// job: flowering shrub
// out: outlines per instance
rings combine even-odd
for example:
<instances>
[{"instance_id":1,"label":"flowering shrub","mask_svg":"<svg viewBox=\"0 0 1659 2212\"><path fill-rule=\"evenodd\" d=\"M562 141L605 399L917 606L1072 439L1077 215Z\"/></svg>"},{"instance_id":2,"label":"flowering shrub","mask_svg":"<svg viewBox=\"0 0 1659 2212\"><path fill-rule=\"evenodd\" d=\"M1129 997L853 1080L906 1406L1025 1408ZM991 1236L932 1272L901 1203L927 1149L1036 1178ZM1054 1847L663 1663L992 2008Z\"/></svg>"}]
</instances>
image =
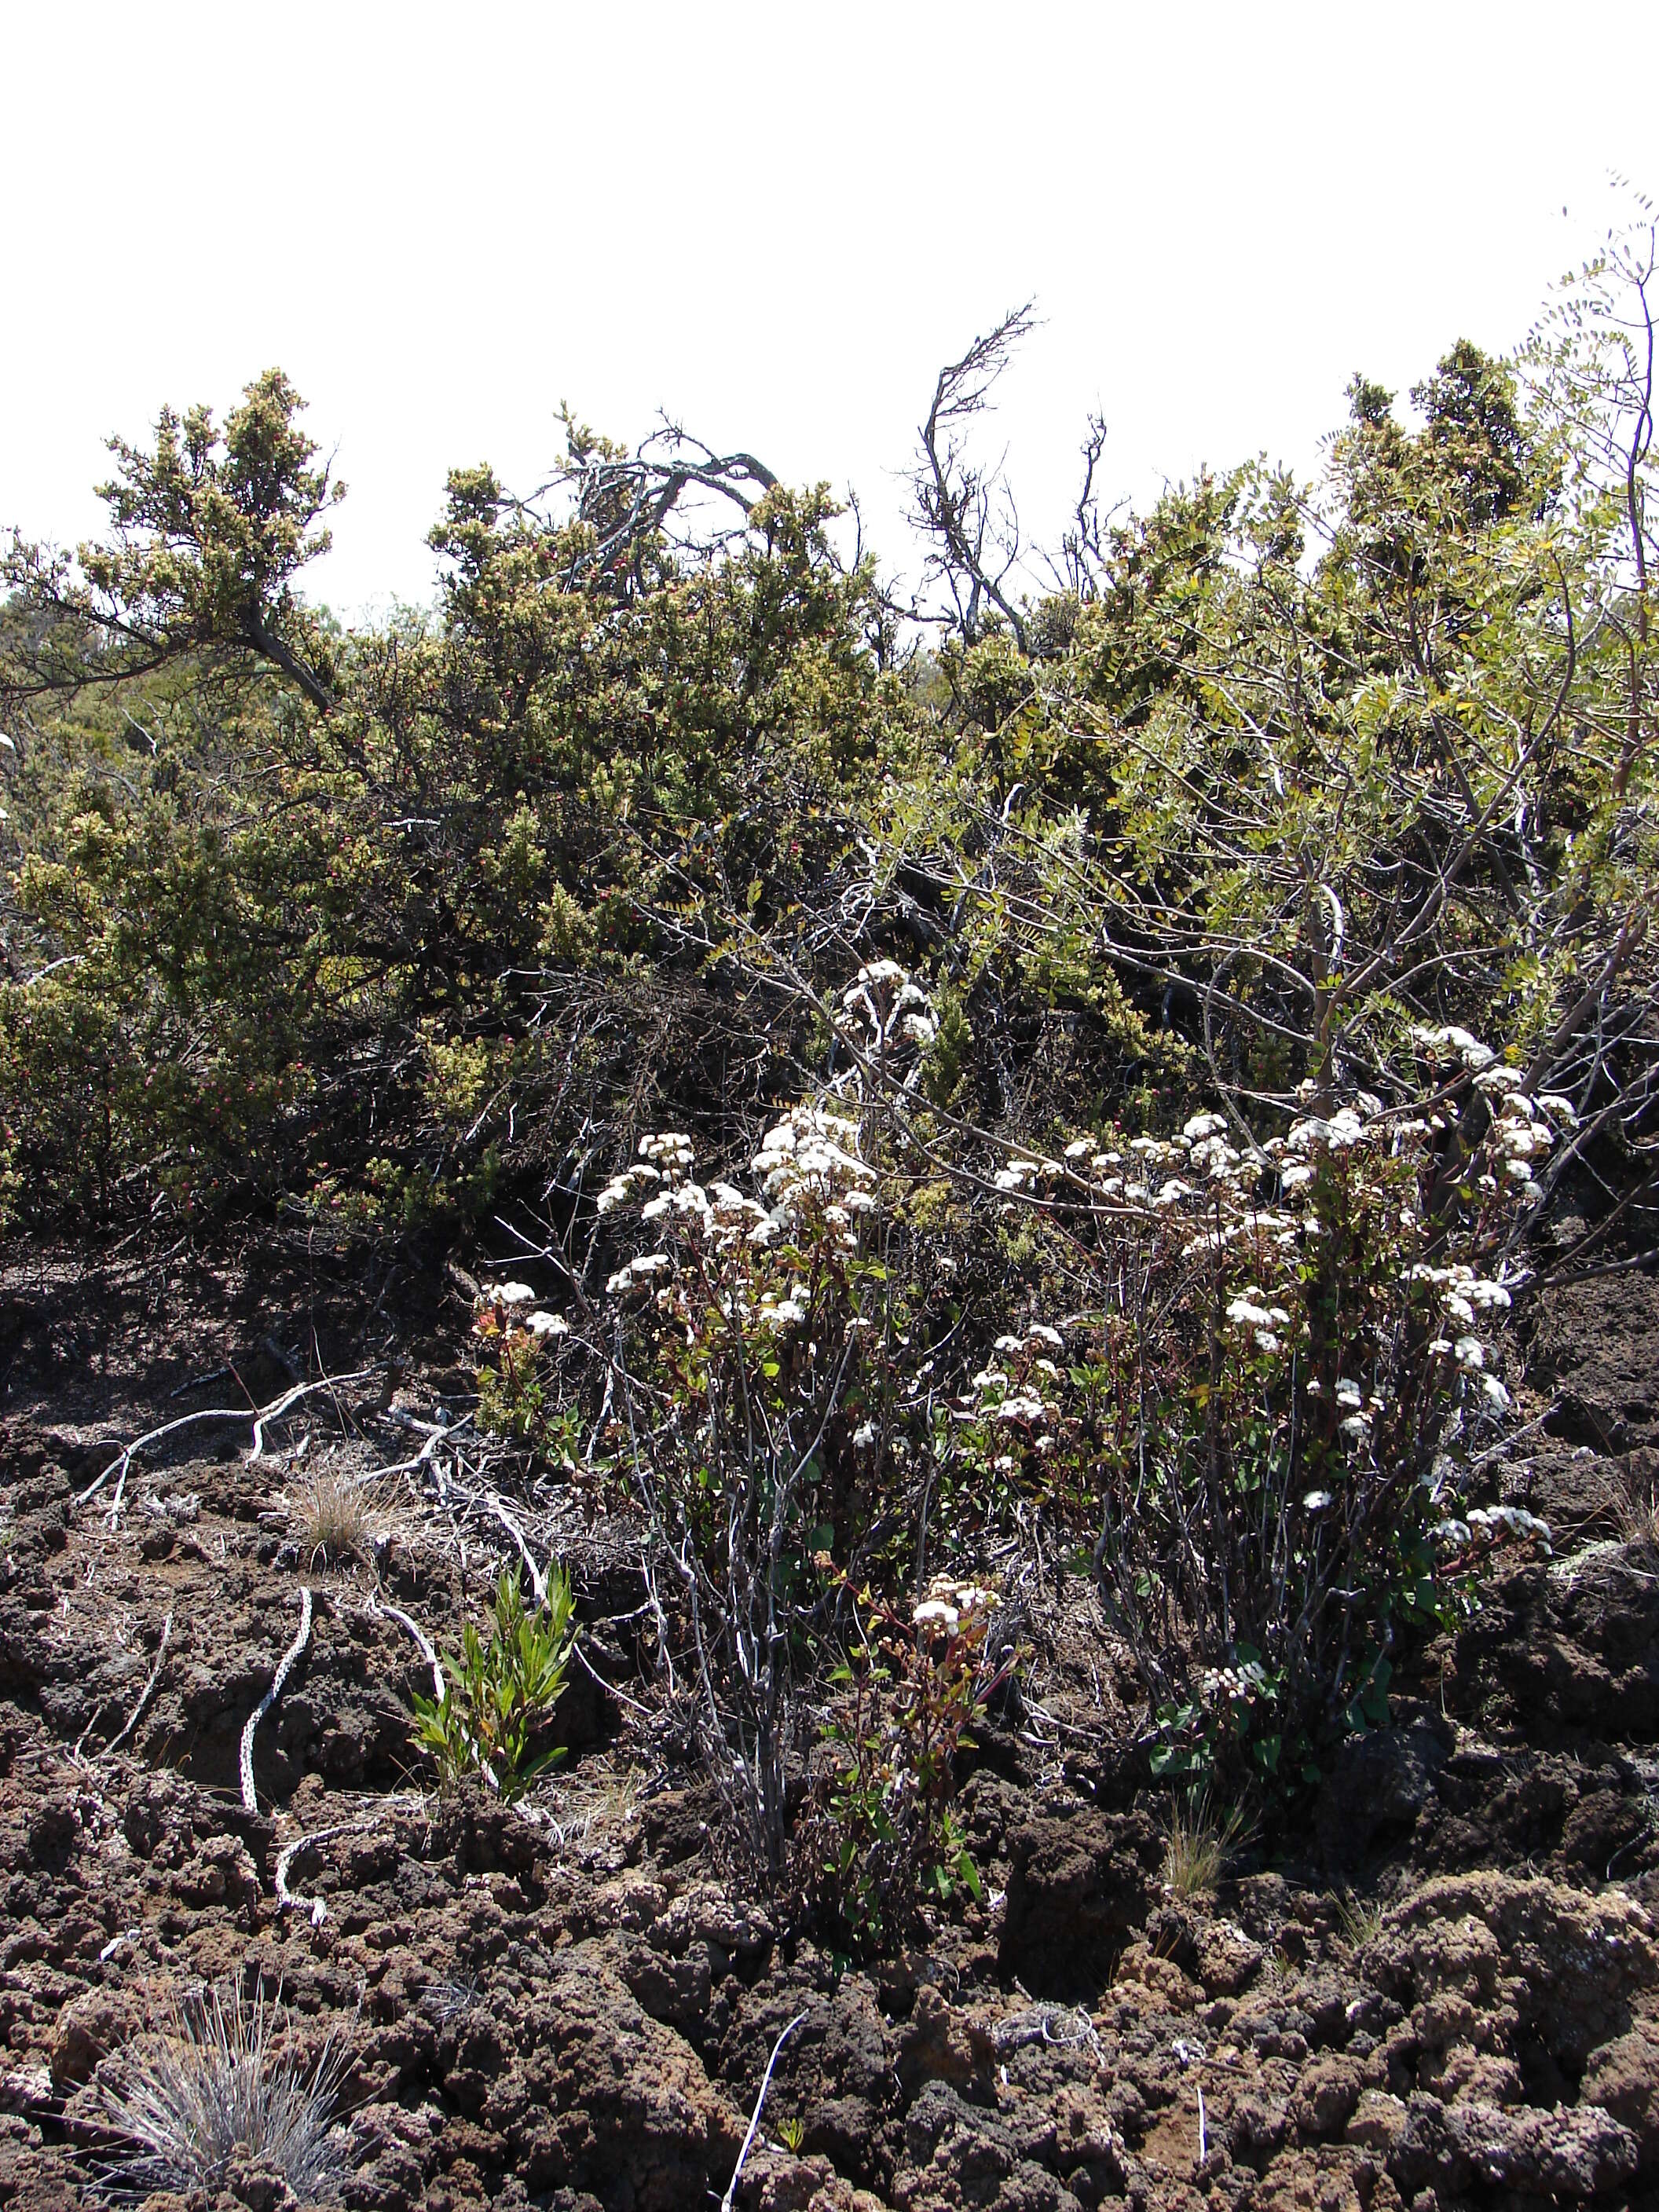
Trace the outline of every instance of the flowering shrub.
<instances>
[{"instance_id":1,"label":"flowering shrub","mask_svg":"<svg viewBox=\"0 0 1659 2212\"><path fill-rule=\"evenodd\" d=\"M1528 1516L1467 1510L1469 1464L1510 1409L1493 1332L1521 1277L1490 1261L1531 1203L1534 1170L1571 1118L1565 1100L1534 1097L1466 1031L1419 1030L1417 1096L1390 1106L1364 1092L1261 1143L1218 1113L1194 1114L1176 1135L1091 1136L1004 1158L966 1233L1065 1257L1076 1310L1003 1329L977 1364L945 1354L963 1310L938 1290L955 1267L906 1216L896 1168L875 1169L849 1097L799 1105L770 1127L751 1163L756 1193L696 1181L690 1139L654 1134L599 1195L600 1213L647 1233L648 1243L608 1277L635 1475L690 1601L702 1706L775 1871L782 1863L784 1775L800 1668L854 1580L895 1589L932 1554L969 1573L978 1546L1012 1527L1064 1553L1087 1540L1110 1622L1134 1655L1154 1717L1153 1767L1173 1779L1237 1765L1289 1788L1314 1775L1321 1742L1382 1719L1399 1641L1467 1611L1496 1548L1548 1540ZM836 1875L849 1928L874 1911L854 1869L935 1851L938 1822L895 1820L911 1711L933 1712L939 1691L894 1662L891 1626L853 1640L838 1817L859 1845ZM842 999L866 1057L847 1085L872 1093L871 1059L893 1054L902 1090L928 1051L927 1002L894 962L867 965Z\"/></svg>"},{"instance_id":2,"label":"flowering shrub","mask_svg":"<svg viewBox=\"0 0 1659 2212\"><path fill-rule=\"evenodd\" d=\"M1010 1200L1030 1197L1091 1251L1094 1310L1001 1339L957 1407L950 1444L959 1487L1019 1491L1061 1524L1097 1515L1095 1558L1111 1619L1133 1650L1158 1714L1158 1771L1189 1776L1235 1757L1282 1779L1309 1767L1320 1736L1383 1717L1390 1652L1402 1628L1443 1622L1468 1604L1474 1577L1494 1543L1547 1540L1542 1525L1513 1513L1471 1522L1455 1516L1472 1444L1501 1421L1511 1401L1484 1328L1510 1305L1510 1283L1459 1255L1494 1249L1529 1200L1533 1161L1552 1147L1565 1102L1533 1098L1464 1031L1419 1031L1418 1046L1453 1070L1421 1110L1386 1109L1374 1096L1295 1121L1285 1136L1259 1146L1216 1114L1198 1114L1172 1139L1135 1138L1120 1147L1078 1139L1057 1158L1017 1153L994 1178Z\"/></svg>"},{"instance_id":3,"label":"flowering shrub","mask_svg":"<svg viewBox=\"0 0 1659 2212\"><path fill-rule=\"evenodd\" d=\"M866 1250L860 1226L877 1211L876 1173L861 1155L859 1123L830 1102L796 1107L769 1127L750 1167L760 1197L720 1180L707 1188L694 1179L695 1148L673 1132L642 1139L638 1158L600 1192L598 1207L645 1232L651 1244L611 1272L605 1287L615 1318L614 1373L635 1484L688 1603L702 1710L749 1838L775 1876L785 1847L785 1752L796 1723L795 1672L803 1636L823 1618L823 1559L836 1543L849 1559L869 1528L867 1478L881 1449L885 1271Z\"/></svg>"},{"instance_id":4,"label":"flowering shrub","mask_svg":"<svg viewBox=\"0 0 1659 2212\"><path fill-rule=\"evenodd\" d=\"M985 1648L996 1593L975 1584L939 1577L906 1619L863 1589L854 1605L861 1632L850 1657L831 1674L843 1692L825 1731L825 1758L803 1856L808 1894L840 1937L855 1949L876 1949L905 1935L924 1900L948 1901L959 1887L979 1897L980 1880L952 1808L958 1757L1009 1662L991 1668Z\"/></svg>"},{"instance_id":5,"label":"flowering shrub","mask_svg":"<svg viewBox=\"0 0 1659 2212\"><path fill-rule=\"evenodd\" d=\"M537 1448L544 1448L557 1421L547 1397L546 1354L553 1344L570 1332L565 1318L538 1305L532 1285L510 1280L479 1296L472 1330L479 1351L476 1373L479 1387L478 1424L482 1430Z\"/></svg>"}]
</instances>

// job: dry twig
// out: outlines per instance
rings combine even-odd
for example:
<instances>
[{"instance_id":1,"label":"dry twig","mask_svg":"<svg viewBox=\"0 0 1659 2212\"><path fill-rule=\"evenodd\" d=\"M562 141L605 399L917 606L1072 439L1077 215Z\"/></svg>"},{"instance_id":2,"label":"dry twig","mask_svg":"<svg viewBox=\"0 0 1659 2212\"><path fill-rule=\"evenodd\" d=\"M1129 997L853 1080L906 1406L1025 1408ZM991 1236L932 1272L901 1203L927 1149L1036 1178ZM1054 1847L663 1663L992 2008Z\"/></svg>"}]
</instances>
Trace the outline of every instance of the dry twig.
<instances>
[{"instance_id":1,"label":"dry twig","mask_svg":"<svg viewBox=\"0 0 1659 2212\"><path fill-rule=\"evenodd\" d=\"M258 1724L278 1698L292 1670L304 1653L310 1638L313 1615L313 1601L310 1589L303 1586L300 1592L301 1612L300 1628L277 1668L269 1688L245 1726L240 1743L240 1768L242 1802L250 1815L258 1813L252 1768L252 1747Z\"/></svg>"},{"instance_id":2,"label":"dry twig","mask_svg":"<svg viewBox=\"0 0 1659 2212\"><path fill-rule=\"evenodd\" d=\"M117 1476L116 1491L107 1513L110 1528L118 1526L126 1480L132 1461L150 1447L189 1427L210 1424L252 1423L252 1458L258 1460L264 1450L264 1431L266 1425L283 1417L291 1407L313 1394L370 1379L380 1370L374 1366L339 1376L328 1376L295 1386L262 1408L204 1409L181 1416L148 1432L124 1446L76 1500L80 1505L90 1502L112 1474Z\"/></svg>"}]
</instances>

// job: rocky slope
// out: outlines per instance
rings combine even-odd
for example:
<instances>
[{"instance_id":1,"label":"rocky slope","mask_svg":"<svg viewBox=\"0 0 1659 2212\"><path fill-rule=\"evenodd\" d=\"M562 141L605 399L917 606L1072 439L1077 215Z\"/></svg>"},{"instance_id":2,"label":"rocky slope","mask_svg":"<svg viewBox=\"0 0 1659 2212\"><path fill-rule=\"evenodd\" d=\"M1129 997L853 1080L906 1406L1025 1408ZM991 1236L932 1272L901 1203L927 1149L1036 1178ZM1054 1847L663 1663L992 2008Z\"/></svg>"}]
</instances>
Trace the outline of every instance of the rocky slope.
<instances>
[{"instance_id":1,"label":"rocky slope","mask_svg":"<svg viewBox=\"0 0 1659 2212\"><path fill-rule=\"evenodd\" d=\"M104 2095L128 2044L179 1991L232 1978L281 1994L298 2048L345 2050L346 2203L364 2212L454 2212L471 2203L663 2212L718 2200L729 2184L769 2052L793 2019L735 2201L769 2212L955 2212L965 2207L1244 2211L1659 2204L1659 1559L1640 1506L1659 1467L1659 1285L1627 1274L1562 1292L1538 1315L1532 1349L1540 1425L1517 1441L1500 1479L1562 1531L1556 1560L1514 1571L1471 1629L1430 1651L1387 1731L1349 1745L1293 1855L1240 1852L1214 1893L1182 1899L1168 1888L1158 1808L1123 1781L1124 1681L1086 1588L1048 1586L1029 1630L1038 1664L1023 1714L987 1734L963 1806L986 1890L903 1959L865 1970L789 1936L726 1874L670 1709L639 1697L637 1555L578 1493L536 1502L535 1534L576 1565L588 1662L567 1694L568 1768L520 1811L423 1796L409 1703L430 1676L403 1613L441 1638L489 1565L461 1501L389 1492L372 1556L341 1571L302 1559L276 1460L247 1463L246 1431L204 1460L200 1429L133 1468L118 1523L74 1496L168 1395L99 1370L95 1340L64 1360L69 1292L11 1291L12 1402L0 1451L0 2207L95 2203L115 2156ZM309 1641L252 1743L257 1812L245 1809L238 1774L242 1734L300 1626L302 1588L313 1601ZM398 1420L428 1418L443 1380L416 1367L351 1450L384 1462ZM269 2209L289 2200L272 2173L234 2169L221 2202ZM267 1334L234 1301L191 1340L222 1348Z\"/></svg>"}]
</instances>

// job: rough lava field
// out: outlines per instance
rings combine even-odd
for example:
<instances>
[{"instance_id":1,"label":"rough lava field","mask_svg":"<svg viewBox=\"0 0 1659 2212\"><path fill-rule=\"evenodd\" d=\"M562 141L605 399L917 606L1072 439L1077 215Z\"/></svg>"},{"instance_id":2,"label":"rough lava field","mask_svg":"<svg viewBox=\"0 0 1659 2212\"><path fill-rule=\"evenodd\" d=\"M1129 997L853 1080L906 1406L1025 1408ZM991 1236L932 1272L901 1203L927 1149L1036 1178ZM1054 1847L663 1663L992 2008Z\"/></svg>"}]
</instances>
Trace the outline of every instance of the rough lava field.
<instances>
[{"instance_id":1,"label":"rough lava field","mask_svg":"<svg viewBox=\"0 0 1659 2212\"><path fill-rule=\"evenodd\" d=\"M437 1796L412 1740L411 1698L431 1678L410 1621L439 1641L517 1539L418 1453L459 1390L463 1302L379 1310L403 1332L399 1366L354 1401L307 1400L250 1456L250 1425L196 1424L131 1464L118 1517L83 1492L124 1442L196 1407L272 1396L301 1337L332 1373L351 1369L370 1295L342 1279L326 1295L234 1270L158 1280L39 1261L12 1267L0 1317L9 1377L0 1457L0 2205L21 2212L105 2201L122 2179L106 2097L129 2040L203 1984L263 1988L307 2063L335 2039L345 2203L361 2212L537 2205L552 2212L680 2212L723 2197L775 2041L794 2017L733 2202L755 2212L1336 2212L1659 2203L1659 1548L1628 1510L1659 1476L1659 1283L1617 1273L1550 1295L1528 1323L1528 1404L1502 1474L1505 1494L1551 1521L1556 1557L1512 1570L1473 1627L1431 1647L1382 1732L1350 1742L1291 1857L1240 1845L1212 1893L1181 1899L1166 1887L1159 1801L1125 1783L1132 1686L1090 1585L1074 1577L1027 1590L1022 1697L983 1732L961 1802L985 1897L939 1914L927 1946L867 1972L789 1936L728 1873L676 1711L650 1686L636 1535L567 1486L518 1501L520 1533L574 1568L583 1651L559 1718L568 1760L520 1807ZM288 1499L308 1459L405 1468L381 1489L372 1556L340 1572L302 1556ZM252 1739L253 1814L238 1781L242 1735L299 1628L305 1589L313 1606L310 1639ZM213 2204L267 2212L296 2201L274 2173L234 2166ZM182 2212L185 2198L128 2189L153 2212Z\"/></svg>"}]
</instances>

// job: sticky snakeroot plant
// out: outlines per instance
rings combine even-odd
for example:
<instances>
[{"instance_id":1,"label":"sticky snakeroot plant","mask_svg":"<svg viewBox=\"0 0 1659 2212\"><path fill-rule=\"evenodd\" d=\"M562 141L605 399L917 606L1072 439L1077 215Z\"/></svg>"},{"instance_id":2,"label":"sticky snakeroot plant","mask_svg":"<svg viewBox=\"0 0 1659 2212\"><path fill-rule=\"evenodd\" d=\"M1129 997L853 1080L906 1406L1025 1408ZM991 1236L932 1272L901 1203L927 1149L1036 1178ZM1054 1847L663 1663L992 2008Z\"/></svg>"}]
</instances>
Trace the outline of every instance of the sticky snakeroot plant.
<instances>
[{"instance_id":1,"label":"sticky snakeroot plant","mask_svg":"<svg viewBox=\"0 0 1659 2212\"><path fill-rule=\"evenodd\" d=\"M840 1693L825 1726L803 1869L808 1897L835 1939L860 1951L877 1950L910 1935L923 1905L947 1903L960 1888L979 1897L981 1882L953 1806L960 1753L972 1746L970 1732L1012 1665L1012 1653L987 1654L997 1593L977 1584L937 1577L908 1615L878 1603L867 1586L856 1595L852 1609L860 1633L830 1678Z\"/></svg>"},{"instance_id":2,"label":"sticky snakeroot plant","mask_svg":"<svg viewBox=\"0 0 1659 2212\"><path fill-rule=\"evenodd\" d=\"M995 1178L1010 1200L1038 1197L1056 1227L1089 1246L1095 1310L1068 1321L1062 1348L1040 1328L1004 1338L958 1404L948 1447L958 1489L1005 1486L1073 1527L1096 1516L1095 1563L1110 1619L1135 1654L1157 1717L1156 1769L1175 1780L1242 1764L1281 1784L1314 1777L1319 1742L1384 1718L1392 1656L1402 1631L1449 1621L1472 1601L1480 1572L1498 1546L1548 1543L1548 1529L1525 1512L1459 1510L1471 1449L1503 1421L1511 1404L1489 1335L1518 1278L1482 1272L1480 1255L1500 1249L1534 1191L1533 1170L1571 1115L1564 1101L1529 1097L1516 1075L1462 1030L1419 1030L1413 1038L1431 1084L1423 1104L1386 1110L1374 1097L1302 1117L1284 1136L1257 1146L1218 1114L1195 1115L1177 1138L1073 1142L1059 1158L1017 1155Z\"/></svg>"},{"instance_id":3,"label":"sticky snakeroot plant","mask_svg":"<svg viewBox=\"0 0 1659 2212\"><path fill-rule=\"evenodd\" d=\"M557 1425L550 1401L547 1372L548 1356L559 1340L570 1334L566 1318L541 1306L531 1285L509 1280L480 1294L475 1310L473 1333L477 1349L478 1425L483 1431L544 1450L556 1434Z\"/></svg>"},{"instance_id":4,"label":"sticky snakeroot plant","mask_svg":"<svg viewBox=\"0 0 1659 2212\"><path fill-rule=\"evenodd\" d=\"M803 1637L826 1616L825 1561L838 1535L844 1559L856 1549L862 1504L849 1474L873 1434L884 1389L884 1276L869 1231L881 1212L878 1173L863 1158L860 1121L832 1100L795 1107L768 1129L750 1168L755 1192L694 1179L695 1149L677 1132L645 1137L637 1160L599 1194L599 1210L649 1244L611 1273L605 1288L615 1324L614 1377L635 1483L672 1572L681 1581L691 1624L700 1705L714 1768L730 1792L742 1831L772 1879L784 1871L785 1760L796 1726L796 1674Z\"/></svg>"}]
</instances>

